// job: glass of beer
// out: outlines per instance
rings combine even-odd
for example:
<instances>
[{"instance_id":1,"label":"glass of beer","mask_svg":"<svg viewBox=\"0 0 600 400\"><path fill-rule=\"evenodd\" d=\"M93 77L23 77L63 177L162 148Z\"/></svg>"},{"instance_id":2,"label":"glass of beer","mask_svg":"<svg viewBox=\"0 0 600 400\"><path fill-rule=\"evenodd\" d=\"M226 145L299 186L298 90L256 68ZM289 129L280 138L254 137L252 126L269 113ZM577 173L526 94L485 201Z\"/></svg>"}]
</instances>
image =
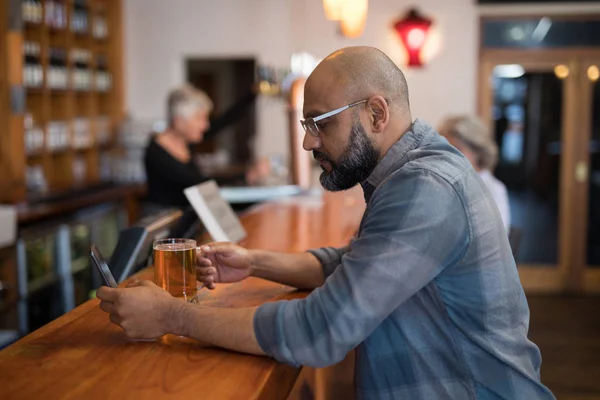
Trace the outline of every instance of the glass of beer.
<instances>
[{"instance_id":1,"label":"glass of beer","mask_svg":"<svg viewBox=\"0 0 600 400\"><path fill-rule=\"evenodd\" d=\"M195 257L196 259L196 241L189 239L169 238L155 241L153 245L154 273L154 282L175 297L184 299L189 302L194 301L197 293Z\"/></svg>"}]
</instances>

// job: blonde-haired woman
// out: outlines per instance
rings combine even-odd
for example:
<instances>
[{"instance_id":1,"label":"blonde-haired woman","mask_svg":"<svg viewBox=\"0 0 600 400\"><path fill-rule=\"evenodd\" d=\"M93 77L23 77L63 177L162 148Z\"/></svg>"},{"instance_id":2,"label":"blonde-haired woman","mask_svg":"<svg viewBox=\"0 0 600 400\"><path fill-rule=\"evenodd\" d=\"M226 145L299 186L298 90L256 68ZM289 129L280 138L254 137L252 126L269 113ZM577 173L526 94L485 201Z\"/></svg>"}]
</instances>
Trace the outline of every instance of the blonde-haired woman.
<instances>
[{"instance_id":1,"label":"blonde-haired woman","mask_svg":"<svg viewBox=\"0 0 600 400\"><path fill-rule=\"evenodd\" d=\"M189 145L201 142L205 136L211 136L227 125L240 119L256 98L255 92L250 93L242 99L216 120L209 121L209 115L213 108L213 103L206 93L189 85L184 85L170 92L167 102L167 127L165 131L156 135L152 136L147 147L144 160L147 178L148 190L147 200L152 204L160 206L177 207L188 205L183 190L186 188L203 182L211 178L202 174L195 163ZM257 172L254 168L247 172L241 179L249 183L257 177L261 178L264 172Z\"/></svg>"},{"instance_id":2,"label":"blonde-haired woman","mask_svg":"<svg viewBox=\"0 0 600 400\"><path fill-rule=\"evenodd\" d=\"M476 117L467 115L451 116L443 122L439 131L455 147L469 160L484 182L490 191L497 205L507 232L509 231L511 222L510 210L506 186L492 175L492 171L497 164L498 156L498 149L494 139L489 130L481 120Z\"/></svg>"}]
</instances>

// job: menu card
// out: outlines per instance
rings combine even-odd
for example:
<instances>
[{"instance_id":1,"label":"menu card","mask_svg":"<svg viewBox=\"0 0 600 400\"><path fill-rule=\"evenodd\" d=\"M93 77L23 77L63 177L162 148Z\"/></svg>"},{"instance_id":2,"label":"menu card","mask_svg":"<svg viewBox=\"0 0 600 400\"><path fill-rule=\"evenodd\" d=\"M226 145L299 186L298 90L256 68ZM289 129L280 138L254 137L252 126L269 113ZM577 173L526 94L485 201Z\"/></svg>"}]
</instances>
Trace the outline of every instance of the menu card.
<instances>
[{"instance_id":1,"label":"menu card","mask_svg":"<svg viewBox=\"0 0 600 400\"><path fill-rule=\"evenodd\" d=\"M229 204L222 197L218 186L213 179L204 183L189 187L184 190L185 195L214 241L225 241L237 243L246 237L246 233L238 218Z\"/></svg>"}]
</instances>

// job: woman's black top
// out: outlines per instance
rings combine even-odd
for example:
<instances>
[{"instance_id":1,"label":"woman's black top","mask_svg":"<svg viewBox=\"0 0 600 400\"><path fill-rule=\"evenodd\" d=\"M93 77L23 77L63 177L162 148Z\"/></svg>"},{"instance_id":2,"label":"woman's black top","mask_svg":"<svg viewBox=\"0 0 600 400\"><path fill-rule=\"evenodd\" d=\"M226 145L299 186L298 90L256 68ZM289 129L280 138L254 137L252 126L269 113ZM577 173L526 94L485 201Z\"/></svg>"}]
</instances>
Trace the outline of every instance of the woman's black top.
<instances>
[{"instance_id":1,"label":"woman's black top","mask_svg":"<svg viewBox=\"0 0 600 400\"><path fill-rule=\"evenodd\" d=\"M148 189L147 201L158 205L179 207L186 206L188 202L183 192L185 188L207 181L212 178L202 174L193 160L193 155L188 163L183 163L175 158L156 142L156 134L150 138L146 150L144 159ZM225 127L240 120L256 98L256 94L250 93L238 102L221 116L210 121L212 127L205 133L204 138L212 138Z\"/></svg>"}]
</instances>

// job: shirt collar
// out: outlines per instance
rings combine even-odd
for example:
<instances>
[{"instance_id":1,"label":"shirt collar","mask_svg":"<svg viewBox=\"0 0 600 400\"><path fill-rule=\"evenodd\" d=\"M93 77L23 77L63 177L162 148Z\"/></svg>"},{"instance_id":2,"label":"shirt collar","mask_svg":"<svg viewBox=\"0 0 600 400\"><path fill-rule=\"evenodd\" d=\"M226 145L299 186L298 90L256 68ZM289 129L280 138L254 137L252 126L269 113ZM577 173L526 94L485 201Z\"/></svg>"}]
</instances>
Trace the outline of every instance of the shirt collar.
<instances>
[{"instance_id":1,"label":"shirt collar","mask_svg":"<svg viewBox=\"0 0 600 400\"><path fill-rule=\"evenodd\" d=\"M393 172L402 167L408 161L408 156L409 152L419 147L426 135L430 134L435 131L430 125L420 119L416 119L407 132L403 134L399 140L393 145L379 162L373 171L366 180L361 183L366 201L368 202L375 189Z\"/></svg>"}]
</instances>

